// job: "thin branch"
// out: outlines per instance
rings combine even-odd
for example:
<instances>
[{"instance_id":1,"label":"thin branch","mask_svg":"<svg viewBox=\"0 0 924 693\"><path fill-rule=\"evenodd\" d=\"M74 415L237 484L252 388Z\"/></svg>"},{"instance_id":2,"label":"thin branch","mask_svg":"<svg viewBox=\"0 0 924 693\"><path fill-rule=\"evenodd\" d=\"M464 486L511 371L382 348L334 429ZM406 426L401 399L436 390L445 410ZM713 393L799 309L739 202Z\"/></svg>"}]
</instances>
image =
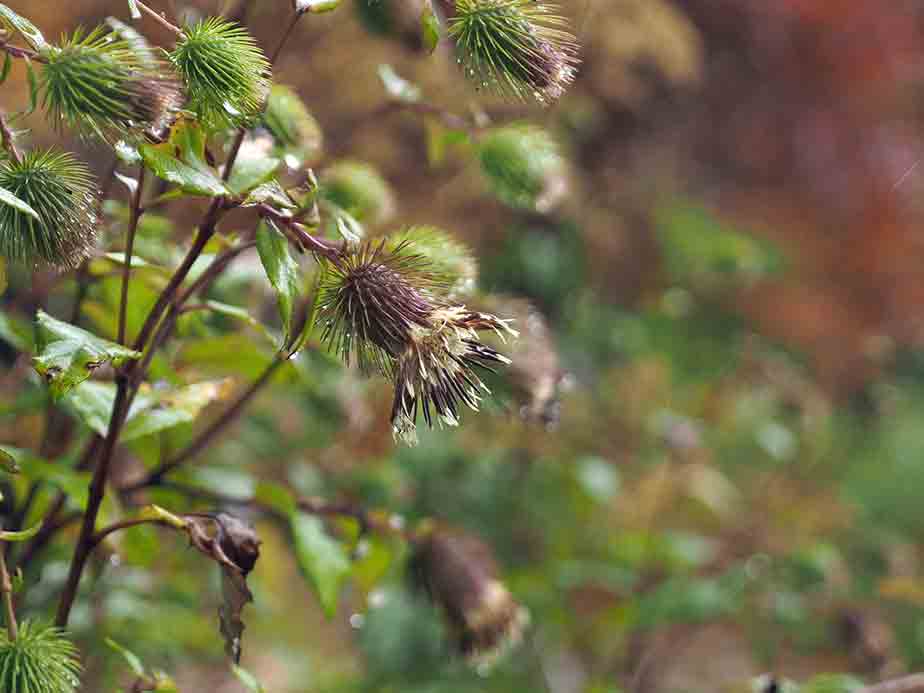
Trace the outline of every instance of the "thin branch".
<instances>
[{"instance_id":1,"label":"thin branch","mask_svg":"<svg viewBox=\"0 0 924 693\"><path fill-rule=\"evenodd\" d=\"M131 266L135 236L142 215L144 211L141 205L145 180L145 169L143 165L139 169L137 185L131 200L130 219L126 239L124 263L122 274L122 281L119 314L117 343L125 345L129 285L131 274Z\"/></svg>"},{"instance_id":2,"label":"thin branch","mask_svg":"<svg viewBox=\"0 0 924 693\"><path fill-rule=\"evenodd\" d=\"M92 539L94 546L98 545L108 536L113 533L129 528L146 524L165 525L162 520L155 518L133 518L135 519L124 520L108 526L100 530L93 535Z\"/></svg>"},{"instance_id":3,"label":"thin branch","mask_svg":"<svg viewBox=\"0 0 924 693\"><path fill-rule=\"evenodd\" d=\"M149 7L140 0L136 0L136 4L138 8L148 15L163 27L180 37L184 35L183 31L178 27L166 19L164 13L159 13Z\"/></svg>"},{"instance_id":4,"label":"thin branch","mask_svg":"<svg viewBox=\"0 0 924 693\"><path fill-rule=\"evenodd\" d=\"M11 578L6 566L5 551L0 551L0 593L2 593L2 599L4 606L7 630L10 641L15 641L18 636L18 628L13 605L13 588Z\"/></svg>"},{"instance_id":5,"label":"thin branch","mask_svg":"<svg viewBox=\"0 0 924 693\"><path fill-rule=\"evenodd\" d=\"M269 59L271 64L275 65L283 49L302 15L302 13L295 12L293 16Z\"/></svg>"},{"instance_id":6,"label":"thin branch","mask_svg":"<svg viewBox=\"0 0 924 693\"><path fill-rule=\"evenodd\" d=\"M262 216L293 232L295 239L299 244L318 255L332 260L339 256L342 244L333 243L310 234L303 225L280 213L271 206L266 204L261 204L258 208Z\"/></svg>"},{"instance_id":7,"label":"thin branch","mask_svg":"<svg viewBox=\"0 0 924 693\"><path fill-rule=\"evenodd\" d=\"M215 198L209 208L203 221L200 225L193 243L183 261L159 296L147 317L132 348L139 351L144 349L169 304L173 302L177 292L204 248L215 232L217 224L225 209L221 198Z\"/></svg>"},{"instance_id":8,"label":"thin branch","mask_svg":"<svg viewBox=\"0 0 924 693\"><path fill-rule=\"evenodd\" d=\"M56 617L56 626L66 627L71 609L76 598L83 569L94 545L92 541L97 517L105 494L105 489L110 465L123 421L127 412L126 402L129 388L128 377L122 372L117 378L116 394L109 423L100 458L95 467L90 487L87 505L80 534L71 563L68 578L59 605Z\"/></svg>"},{"instance_id":9,"label":"thin branch","mask_svg":"<svg viewBox=\"0 0 924 693\"><path fill-rule=\"evenodd\" d=\"M30 60L41 63L47 63L48 59L33 50L22 47L14 46L6 43L0 42L0 50L8 54L12 57L21 59Z\"/></svg>"},{"instance_id":10,"label":"thin branch","mask_svg":"<svg viewBox=\"0 0 924 693\"><path fill-rule=\"evenodd\" d=\"M924 673L919 673L904 677L871 685L864 688L860 689L860 693L920 693L924 692Z\"/></svg>"}]
</instances>

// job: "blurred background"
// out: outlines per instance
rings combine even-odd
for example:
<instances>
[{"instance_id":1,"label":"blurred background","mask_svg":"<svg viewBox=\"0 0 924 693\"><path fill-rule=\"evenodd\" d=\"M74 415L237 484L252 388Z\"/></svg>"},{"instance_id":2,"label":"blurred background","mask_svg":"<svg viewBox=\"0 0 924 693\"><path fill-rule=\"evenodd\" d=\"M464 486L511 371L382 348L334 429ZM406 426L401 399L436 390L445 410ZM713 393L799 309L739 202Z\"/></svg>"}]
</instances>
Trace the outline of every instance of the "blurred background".
<instances>
[{"instance_id":1,"label":"blurred background","mask_svg":"<svg viewBox=\"0 0 924 693\"><path fill-rule=\"evenodd\" d=\"M580 72L570 93L548 109L509 103L470 89L448 49L426 57L413 33L383 22L360 0L345 0L338 11L301 22L274 75L304 98L325 135L318 171L345 157L371 162L394 189L394 212L375 227L383 233L414 222L442 225L471 247L480 262L480 304L517 319L522 333L511 374L491 383L498 396L456 430L425 433L418 448L394 448L387 421L390 389L317 358L308 377L292 377L264 394L236 430L189 473L230 493L263 478L282 478L304 491L397 511L409 523L433 515L483 538L495 549L510 591L532 612L529 638L493 671L474 671L449 653L440 619L406 590L400 544L374 537L360 554L336 616L325 619L273 526L261 527L265 550L252 581L257 603L247 608L244 664L274 693L319 691L628 693L746 691L764 671L801 681L824 672L850 673L869 682L924 668L924 230L924 166L924 6L911 0L569 0L563 7L582 46ZM74 626L88 652L88 691L115 690L126 669L100 641L106 634L173 675L182 691L240 692L226 665L214 623L216 589L180 540L151 549L149 534L125 533L119 559L100 572L95 600L75 611ZM542 213L515 211L491 194L475 158L413 113L382 114L381 63L419 86L430 104L497 123L526 119L552 131L568 159L562 203ZM125 0L5 0L51 36L128 14ZM242 11L261 46L274 46L290 8L287 0L249 2L153 1L176 16ZM218 374L247 372L250 344L200 332L181 355L190 364L202 351L229 353ZM42 422L14 412L23 392L0 391L0 436L30 446ZM70 551L66 536L50 553L29 596L41 610L43 588L60 584ZM16 68L0 94L3 110L21 110L29 103L24 71ZM27 315L29 283L14 275L0 306L11 315ZM170 212L185 239L202 209L183 203ZM64 141L103 172L111 155L79 141ZM62 142L38 114L27 120L35 143ZM167 46L167 33L148 19L139 24L152 40ZM106 308L102 288L92 301Z\"/></svg>"}]
</instances>

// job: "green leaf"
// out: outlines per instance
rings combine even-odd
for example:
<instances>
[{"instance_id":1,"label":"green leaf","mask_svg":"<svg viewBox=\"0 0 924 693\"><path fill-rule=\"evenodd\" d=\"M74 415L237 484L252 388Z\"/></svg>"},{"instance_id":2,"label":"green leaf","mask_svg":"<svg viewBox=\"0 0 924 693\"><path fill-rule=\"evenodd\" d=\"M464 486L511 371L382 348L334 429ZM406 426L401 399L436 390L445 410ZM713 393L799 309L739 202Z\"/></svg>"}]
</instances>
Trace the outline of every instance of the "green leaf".
<instances>
[{"instance_id":1,"label":"green leaf","mask_svg":"<svg viewBox=\"0 0 924 693\"><path fill-rule=\"evenodd\" d=\"M231 664L232 671L241 683L245 685L250 692L257 693L266 693L266 690L251 673L235 664Z\"/></svg>"},{"instance_id":2,"label":"green leaf","mask_svg":"<svg viewBox=\"0 0 924 693\"><path fill-rule=\"evenodd\" d=\"M128 0L128 5L130 13L131 19L136 20L141 19L142 16L136 0Z\"/></svg>"},{"instance_id":3,"label":"green leaf","mask_svg":"<svg viewBox=\"0 0 924 693\"><path fill-rule=\"evenodd\" d=\"M29 85L30 101L29 107L26 113L30 114L36 110L38 99L38 93L39 89L33 66L31 60L27 60L26 66L27 80Z\"/></svg>"},{"instance_id":4,"label":"green leaf","mask_svg":"<svg viewBox=\"0 0 924 693\"><path fill-rule=\"evenodd\" d=\"M11 69L12 63L12 57L10 53L6 53L4 59L3 65L0 69L0 85L2 85L7 79Z\"/></svg>"},{"instance_id":5,"label":"green leaf","mask_svg":"<svg viewBox=\"0 0 924 693\"><path fill-rule=\"evenodd\" d=\"M37 372L45 378L48 383L53 398L58 399L77 385L88 379L94 370L107 363L117 367L130 359L140 359L141 353L115 343L100 338L81 328L56 319L40 310L37 316L38 354L33 357L33 364Z\"/></svg>"},{"instance_id":6,"label":"green leaf","mask_svg":"<svg viewBox=\"0 0 924 693\"><path fill-rule=\"evenodd\" d=\"M142 161L142 158L136 146L133 145L123 140L120 140L114 144L114 151L119 160L128 165L136 165Z\"/></svg>"},{"instance_id":7,"label":"green leaf","mask_svg":"<svg viewBox=\"0 0 924 693\"><path fill-rule=\"evenodd\" d=\"M17 197L12 193L4 188L0 187L0 203L6 204L14 208L39 220L40 218L37 212L25 202Z\"/></svg>"},{"instance_id":8,"label":"green leaf","mask_svg":"<svg viewBox=\"0 0 924 693\"><path fill-rule=\"evenodd\" d=\"M141 391L133 402L120 436L121 442L127 442L183 424L193 422L205 406L227 395L230 389L231 380L208 381L174 389ZM86 382L80 385L69 394L65 402L89 428L103 436L107 431L117 388L111 383Z\"/></svg>"},{"instance_id":9,"label":"green leaf","mask_svg":"<svg viewBox=\"0 0 924 693\"><path fill-rule=\"evenodd\" d=\"M434 11L432 5L429 1L425 6L421 14L421 32L423 44L430 54L434 52L441 38L441 26L438 17Z\"/></svg>"},{"instance_id":10,"label":"green leaf","mask_svg":"<svg viewBox=\"0 0 924 693\"><path fill-rule=\"evenodd\" d=\"M158 177L179 187L188 194L213 197L228 195L229 191L221 180L214 172L207 168L200 169L177 159L173 154L173 146L167 143L157 145L145 144L140 146L139 151L147 167Z\"/></svg>"},{"instance_id":11,"label":"green leaf","mask_svg":"<svg viewBox=\"0 0 924 693\"><path fill-rule=\"evenodd\" d=\"M21 470L16 458L12 453L6 450L0 445L0 469L10 474L18 474Z\"/></svg>"},{"instance_id":12,"label":"green leaf","mask_svg":"<svg viewBox=\"0 0 924 693\"><path fill-rule=\"evenodd\" d=\"M294 5L296 12L300 14L305 13L312 13L317 14L329 12L334 10L340 5L340 0L294 0Z\"/></svg>"},{"instance_id":13,"label":"green leaf","mask_svg":"<svg viewBox=\"0 0 924 693\"><path fill-rule=\"evenodd\" d=\"M340 586L351 570L351 566L344 546L327 535L319 518L302 513L292 516L291 525L295 543L296 557L300 568L317 595L322 609L328 618L335 615L339 596Z\"/></svg>"},{"instance_id":14,"label":"green leaf","mask_svg":"<svg viewBox=\"0 0 924 693\"><path fill-rule=\"evenodd\" d=\"M43 523L41 521L30 528L22 531L0 531L0 541L11 542L20 542L28 540L37 534Z\"/></svg>"},{"instance_id":15,"label":"green leaf","mask_svg":"<svg viewBox=\"0 0 924 693\"><path fill-rule=\"evenodd\" d=\"M404 103L416 103L420 101L421 97L421 89L416 85L403 78L397 74L392 66L388 64L381 64L378 68L378 74L389 96L395 100Z\"/></svg>"},{"instance_id":16,"label":"green leaf","mask_svg":"<svg viewBox=\"0 0 924 693\"><path fill-rule=\"evenodd\" d=\"M291 490L281 484L265 481L260 481L257 485L254 497L256 501L271 508L285 516L290 517L294 515L297 511L296 502Z\"/></svg>"},{"instance_id":17,"label":"green leaf","mask_svg":"<svg viewBox=\"0 0 924 693\"><path fill-rule=\"evenodd\" d=\"M299 267L291 255L288 241L282 233L269 224L264 223L259 225L256 236L258 252L267 276L277 293L277 300L284 330L285 342L289 341L293 315L297 300L302 292Z\"/></svg>"},{"instance_id":18,"label":"green leaf","mask_svg":"<svg viewBox=\"0 0 924 693\"><path fill-rule=\"evenodd\" d=\"M105 644L123 657L131 670L135 675L140 677L145 675L145 669L139 657L129 650L125 648L109 638L104 639Z\"/></svg>"},{"instance_id":19,"label":"green leaf","mask_svg":"<svg viewBox=\"0 0 924 693\"><path fill-rule=\"evenodd\" d=\"M4 341L19 351L24 352L32 351L33 347L32 340L33 331L30 326L26 322L8 315L0 310L0 341Z\"/></svg>"},{"instance_id":20,"label":"green leaf","mask_svg":"<svg viewBox=\"0 0 924 693\"><path fill-rule=\"evenodd\" d=\"M81 508L86 507L90 477L89 473L75 471L72 466L73 462L58 460L54 464L23 451L17 452L13 450L13 454L22 470L22 476L30 481L45 481L55 486L65 493Z\"/></svg>"},{"instance_id":21,"label":"green leaf","mask_svg":"<svg viewBox=\"0 0 924 693\"><path fill-rule=\"evenodd\" d=\"M271 179L282 163L280 159L267 156L262 152L251 154L241 153L236 160L227 186L236 194L243 195Z\"/></svg>"},{"instance_id":22,"label":"green leaf","mask_svg":"<svg viewBox=\"0 0 924 693\"><path fill-rule=\"evenodd\" d=\"M0 24L20 34L34 50L42 52L49 48L49 45L44 38L41 32L28 20L16 13L4 4L0 3Z\"/></svg>"},{"instance_id":23,"label":"green leaf","mask_svg":"<svg viewBox=\"0 0 924 693\"><path fill-rule=\"evenodd\" d=\"M268 204L279 210L285 210L294 209L296 206L281 185L275 180L270 181L258 186L250 191L242 204L243 207L257 206L263 204Z\"/></svg>"},{"instance_id":24,"label":"green leaf","mask_svg":"<svg viewBox=\"0 0 924 693\"><path fill-rule=\"evenodd\" d=\"M272 332L264 325L250 314L246 309L212 300L206 302L206 306L211 310L220 314L240 320L248 325L265 337L272 344L276 344L276 339Z\"/></svg>"}]
</instances>

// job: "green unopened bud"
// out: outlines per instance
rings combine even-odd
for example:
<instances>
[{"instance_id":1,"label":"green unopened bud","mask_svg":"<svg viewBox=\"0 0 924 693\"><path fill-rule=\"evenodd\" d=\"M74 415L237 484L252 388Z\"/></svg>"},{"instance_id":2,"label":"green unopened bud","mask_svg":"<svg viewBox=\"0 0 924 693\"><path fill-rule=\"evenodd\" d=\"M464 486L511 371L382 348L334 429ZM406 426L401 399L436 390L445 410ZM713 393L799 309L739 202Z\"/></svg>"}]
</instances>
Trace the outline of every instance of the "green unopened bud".
<instances>
[{"instance_id":1,"label":"green unopened bud","mask_svg":"<svg viewBox=\"0 0 924 693\"><path fill-rule=\"evenodd\" d=\"M277 84L272 87L263 120L264 125L271 133L280 147L299 159L298 166L317 160L321 154L323 138L320 126L294 90L287 86Z\"/></svg>"},{"instance_id":2,"label":"green unopened bud","mask_svg":"<svg viewBox=\"0 0 924 693\"><path fill-rule=\"evenodd\" d=\"M11 641L4 630L0 635L0 690L13 693L22 693L38 692L73 693L78 690L81 667L77 658L77 648L64 635L60 629L28 621L19 624L18 637Z\"/></svg>"},{"instance_id":3,"label":"green unopened bud","mask_svg":"<svg viewBox=\"0 0 924 693\"><path fill-rule=\"evenodd\" d=\"M554 209L567 193L567 181L565 160L561 155L557 144L548 132L538 127L526 125L512 125L493 130L486 134L479 143L479 153L482 170L490 185L492 192L503 202L515 208L545 213Z\"/></svg>"},{"instance_id":4,"label":"green unopened bud","mask_svg":"<svg viewBox=\"0 0 924 693\"><path fill-rule=\"evenodd\" d=\"M189 97L189 106L209 128L236 127L253 123L262 111L269 94L271 70L269 62L250 34L243 27L221 18L213 17L186 28L176 47L169 57L186 83Z\"/></svg>"},{"instance_id":5,"label":"green unopened bud","mask_svg":"<svg viewBox=\"0 0 924 693\"><path fill-rule=\"evenodd\" d=\"M321 178L321 193L323 198L343 209L362 224L374 224L386 221L393 215L395 208L394 196L389 185L377 170L369 164L350 160L345 160L336 163L323 172Z\"/></svg>"},{"instance_id":6,"label":"green unopened bud","mask_svg":"<svg viewBox=\"0 0 924 693\"><path fill-rule=\"evenodd\" d=\"M86 35L80 30L45 52L46 62L42 66L40 87L43 92L43 105L58 128L67 126L108 139L112 136L122 137L143 130L156 139L171 124L184 101L180 83L165 72L164 65L150 59L150 54L136 52L128 41L101 26Z\"/></svg>"},{"instance_id":7,"label":"green unopened bud","mask_svg":"<svg viewBox=\"0 0 924 693\"><path fill-rule=\"evenodd\" d=\"M430 265L430 271L441 279L448 288L448 298L458 299L471 294L474 290L477 282L478 269L477 262L470 250L446 231L432 226L412 226L389 236L387 240L386 248L392 250L404 244L410 244L414 252L426 258Z\"/></svg>"},{"instance_id":8,"label":"green unopened bud","mask_svg":"<svg viewBox=\"0 0 924 693\"><path fill-rule=\"evenodd\" d=\"M449 34L455 41L458 60L466 75L479 88L490 88L507 95L522 99L533 98L543 104L554 102L561 97L574 78L577 62L577 43L555 5L539 0L454 0L449 21Z\"/></svg>"},{"instance_id":9,"label":"green unopened bud","mask_svg":"<svg viewBox=\"0 0 924 693\"><path fill-rule=\"evenodd\" d=\"M88 256L94 245L98 223L98 200L94 180L88 168L70 154L50 150L29 152L19 163L9 160L0 161L0 186L31 207L37 218L12 206L0 204L0 254L13 260L30 264L44 263L63 268L76 267Z\"/></svg>"}]
</instances>

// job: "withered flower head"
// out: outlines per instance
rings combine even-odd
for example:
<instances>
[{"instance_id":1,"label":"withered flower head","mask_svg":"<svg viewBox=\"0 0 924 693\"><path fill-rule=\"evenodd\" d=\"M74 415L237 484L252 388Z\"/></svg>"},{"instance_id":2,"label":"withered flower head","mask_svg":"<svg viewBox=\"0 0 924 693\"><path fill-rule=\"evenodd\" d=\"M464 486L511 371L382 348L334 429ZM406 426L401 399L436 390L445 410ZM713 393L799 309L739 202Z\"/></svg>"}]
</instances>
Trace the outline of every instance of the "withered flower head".
<instances>
[{"instance_id":1,"label":"withered flower head","mask_svg":"<svg viewBox=\"0 0 924 693\"><path fill-rule=\"evenodd\" d=\"M480 332L491 331L501 339L517 335L506 320L451 304L448 299L454 280L452 274L440 270L433 260L414 251L414 243L408 237L394 245L387 239L347 248L328 263L319 288L318 310L323 329L322 340L348 364L355 363L367 373L374 370L394 380L395 391L391 419L395 439L410 444L416 443L416 421L420 412L428 425L457 425L462 404L476 411L483 394L490 392L477 373L479 369L491 370L495 364L509 364L509 359L481 341Z\"/></svg>"},{"instance_id":2,"label":"withered flower head","mask_svg":"<svg viewBox=\"0 0 924 693\"><path fill-rule=\"evenodd\" d=\"M410 574L415 586L423 590L433 603L441 607L452 630L459 650L475 664L490 665L508 649L519 642L529 621L528 611L516 602L500 578L500 572L491 550L485 543L472 536L444 529L434 529L417 543L409 563Z\"/></svg>"},{"instance_id":3,"label":"withered flower head","mask_svg":"<svg viewBox=\"0 0 924 693\"><path fill-rule=\"evenodd\" d=\"M423 256L415 254L406 241L388 251L384 241L364 243L354 250L345 250L329 267L319 288L319 313L324 326L322 338L347 364L356 363L365 372L376 370L387 376L392 374L395 359L404 352L413 327L422 328L429 326L429 317L435 308L439 281L429 271L429 264Z\"/></svg>"},{"instance_id":4,"label":"withered flower head","mask_svg":"<svg viewBox=\"0 0 924 693\"><path fill-rule=\"evenodd\" d=\"M477 369L491 370L495 364L510 364L509 359L480 341L479 332L491 331L501 338L518 335L506 321L489 314L469 311L463 305L436 308L429 316L426 324L412 326L403 352L399 355L395 379L395 392L391 420L395 438L411 445L416 443L416 422L419 411L430 428L435 417L438 424L457 425L462 403L476 412L483 393L490 392L478 375Z\"/></svg>"}]
</instances>

